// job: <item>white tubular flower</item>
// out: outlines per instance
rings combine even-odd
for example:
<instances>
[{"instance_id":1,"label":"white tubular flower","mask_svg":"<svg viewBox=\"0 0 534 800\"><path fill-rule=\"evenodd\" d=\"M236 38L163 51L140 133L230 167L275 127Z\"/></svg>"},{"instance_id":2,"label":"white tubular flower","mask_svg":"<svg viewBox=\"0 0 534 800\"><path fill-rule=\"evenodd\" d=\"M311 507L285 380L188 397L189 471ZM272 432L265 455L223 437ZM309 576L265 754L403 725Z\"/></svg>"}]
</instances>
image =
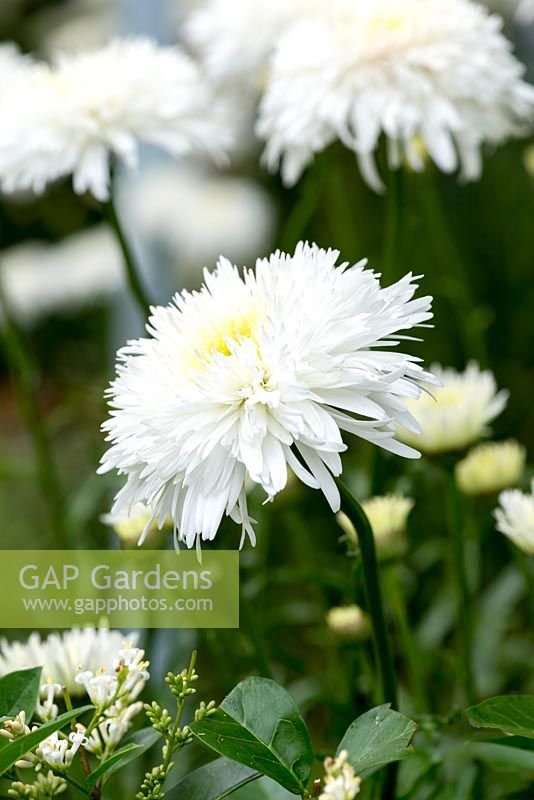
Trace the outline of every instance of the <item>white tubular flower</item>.
<instances>
[{"instance_id":1,"label":"white tubular flower","mask_svg":"<svg viewBox=\"0 0 534 800\"><path fill-rule=\"evenodd\" d=\"M115 40L100 50L77 55L63 55L55 66L37 64L24 70L20 78L0 96L0 111L3 121L0 137L0 185L6 193L28 188L41 193L50 181L72 174L74 189L78 194L89 190L98 200L105 201L109 195L109 159L112 154L129 167L137 166L139 142L143 141L162 147L177 157L201 150L220 161L228 144L226 128L221 119L217 104L193 61L177 48L161 47L146 39Z\"/></svg>"},{"instance_id":2,"label":"white tubular flower","mask_svg":"<svg viewBox=\"0 0 534 800\"><path fill-rule=\"evenodd\" d=\"M61 695L62 691L62 686L56 683L52 683L50 681L40 687L40 696L37 703L36 711L41 720L48 721L55 719L58 714L58 707L54 702L55 697ZM41 702L41 696L45 702Z\"/></svg>"},{"instance_id":3,"label":"white tubular flower","mask_svg":"<svg viewBox=\"0 0 534 800\"><path fill-rule=\"evenodd\" d=\"M480 495L495 494L507 488L515 486L520 482L526 459L526 449L516 442L512 441L484 443L470 450L466 457L455 465L455 476L459 488L464 494L475 496Z\"/></svg>"},{"instance_id":4,"label":"white tubular flower","mask_svg":"<svg viewBox=\"0 0 534 800\"><path fill-rule=\"evenodd\" d=\"M415 400L407 400L407 407L419 424L421 430L420 434L401 428L398 433L400 439L408 444L419 447L425 454L437 454L461 450L475 443L489 432L488 424L502 412L508 400L508 392L504 390L498 391L493 374L487 370L482 372L476 362L470 362L465 371L460 373L450 367L445 369L436 364L431 366L432 373L441 381L441 386Z\"/></svg>"},{"instance_id":5,"label":"white tubular flower","mask_svg":"<svg viewBox=\"0 0 534 800\"><path fill-rule=\"evenodd\" d=\"M219 83L237 82L256 90L260 88L266 73L269 58L282 31L292 22L298 19L305 13L309 13L312 6L319 5L320 0L268 0L207 0L191 13L185 24L184 31L187 42L200 56L211 79Z\"/></svg>"},{"instance_id":6,"label":"white tubular flower","mask_svg":"<svg viewBox=\"0 0 534 800\"><path fill-rule=\"evenodd\" d=\"M84 733L82 726L77 726L77 730L70 733L68 738L61 738L57 731L52 734L39 744L36 750L36 755L53 769L64 770L68 769L72 763L74 757L81 746L87 743L87 738Z\"/></svg>"},{"instance_id":7,"label":"white tubular flower","mask_svg":"<svg viewBox=\"0 0 534 800\"><path fill-rule=\"evenodd\" d=\"M337 139L356 153L363 177L375 191L384 189L375 164L375 154L382 134L386 138L389 167L398 168L404 159L417 172L424 168L421 145L441 171L449 173L460 167L463 180L477 180L482 172L481 146L486 142L493 144L528 133L534 114L534 89L522 80L524 69L511 53L511 46L501 32L501 20L472 0L335 0L324 4L324 11L291 26L283 35L276 51L257 126L258 135L267 142L264 159L271 170L276 171L282 160L282 175L286 184L294 184L315 155Z\"/></svg>"},{"instance_id":8,"label":"white tubular flower","mask_svg":"<svg viewBox=\"0 0 534 800\"><path fill-rule=\"evenodd\" d=\"M530 495L519 490L508 490L501 493L499 497L499 506L494 512L498 530L510 538L514 544L529 555L534 555L534 480L532 480Z\"/></svg>"},{"instance_id":9,"label":"white tubular flower","mask_svg":"<svg viewBox=\"0 0 534 800\"><path fill-rule=\"evenodd\" d=\"M354 769L347 761L348 755L347 751L342 750L336 759L326 758L324 764L326 773L323 790L319 797L319 800L353 800L359 794L361 786L361 779L355 775Z\"/></svg>"},{"instance_id":10,"label":"white tubular flower","mask_svg":"<svg viewBox=\"0 0 534 800\"><path fill-rule=\"evenodd\" d=\"M353 604L353 605L334 607L329 610L326 615L326 621L329 628L337 637L350 639L359 640L369 638L371 631L371 624L369 616L360 606Z\"/></svg>"},{"instance_id":11,"label":"white tubular flower","mask_svg":"<svg viewBox=\"0 0 534 800\"><path fill-rule=\"evenodd\" d=\"M128 646L134 646L137 637L134 633L126 636L119 631L114 631L104 628L90 628L78 629L74 628L61 634L52 633L43 641L37 633L32 633L26 642L0 640L0 676L18 670L41 666L43 667L42 675L45 682L55 683L65 687L71 696L78 697L86 693L83 684L75 681L80 667L95 672L103 667L110 668L118 652Z\"/></svg>"},{"instance_id":12,"label":"white tubular flower","mask_svg":"<svg viewBox=\"0 0 534 800\"><path fill-rule=\"evenodd\" d=\"M10 740L26 735L30 733L30 729L26 723L26 712L22 709L13 720L6 720L3 724L3 728L0 729L0 736Z\"/></svg>"},{"instance_id":13,"label":"white tubular flower","mask_svg":"<svg viewBox=\"0 0 534 800\"><path fill-rule=\"evenodd\" d=\"M102 753L105 748L109 751L114 749L131 727L132 719L143 709L143 703L139 701L127 706L117 709L115 713L102 721L92 733L84 749L96 754Z\"/></svg>"},{"instance_id":14,"label":"white tubular flower","mask_svg":"<svg viewBox=\"0 0 534 800\"><path fill-rule=\"evenodd\" d=\"M116 674L102 671L95 674L89 670L84 670L79 672L75 679L76 682L83 686L90 700L97 708L101 708L107 705L112 701L116 694L118 689L118 682Z\"/></svg>"},{"instance_id":15,"label":"white tubular flower","mask_svg":"<svg viewBox=\"0 0 534 800\"><path fill-rule=\"evenodd\" d=\"M245 478L261 486L270 500L286 486L288 465L305 484L322 490L334 511L339 510L339 493L332 476L342 473L340 453L347 449L340 432L347 431L404 457L418 457L418 452L394 439L397 422L417 429L401 397L419 398L421 382L432 379L411 356L394 350L397 334L430 320L430 297L413 299L417 287L410 273L391 287L381 288L375 272L364 269L365 263L336 265L340 253L300 242L293 256L277 252L242 275L224 258L213 273L205 272L205 284L200 292L177 294L169 307L154 307L147 329L151 337L132 342L119 353L116 379L108 391L112 413L103 426L112 445L103 458L100 472L116 469L128 479L116 498L113 513L128 511L139 501L151 506L160 526L169 515L174 521L177 538L190 546L215 537L223 515L230 515L254 541L252 523L247 510Z\"/></svg>"}]
</instances>

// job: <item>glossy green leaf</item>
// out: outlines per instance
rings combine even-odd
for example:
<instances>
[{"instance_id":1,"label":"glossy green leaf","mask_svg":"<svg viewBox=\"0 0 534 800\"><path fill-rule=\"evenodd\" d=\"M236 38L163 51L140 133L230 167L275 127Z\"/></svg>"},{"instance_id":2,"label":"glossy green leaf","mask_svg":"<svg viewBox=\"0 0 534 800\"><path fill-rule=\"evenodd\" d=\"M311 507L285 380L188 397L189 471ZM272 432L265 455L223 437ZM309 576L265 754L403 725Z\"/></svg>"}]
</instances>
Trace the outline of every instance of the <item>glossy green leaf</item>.
<instances>
[{"instance_id":1,"label":"glossy green leaf","mask_svg":"<svg viewBox=\"0 0 534 800\"><path fill-rule=\"evenodd\" d=\"M41 680L42 666L10 673L0 678L0 718L14 718L20 711L25 710L27 723L32 718L37 702Z\"/></svg>"},{"instance_id":2,"label":"glossy green leaf","mask_svg":"<svg viewBox=\"0 0 534 800\"><path fill-rule=\"evenodd\" d=\"M138 758L156 744L161 739L161 735L151 727L147 727L130 734L124 741L124 746L122 750L133 745L135 748L124 754L120 761L110 764L106 771L105 778L106 782L113 774L121 769L131 761Z\"/></svg>"},{"instance_id":3,"label":"glossy green leaf","mask_svg":"<svg viewBox=\"0 0 534 800\"><path fill-rule=\"evenodd\" d=\"M494 728L511 735L517 735L529 738L534 738L534 695L512 695L508 696L496 696L483 701L477 705L467 709L466 713L470 724L476 727Z\"/></svg>"},{"instance_id":4,"label":"glossy green leaf","mask_svg":"<svg viewBox=\"0 0 534 800\"><path fill-rule=\"evenodd\" d=\"M252 677L242 682L229 694L215 714L192 725L192 731L199 740L220 754L272 778L293 794L303 794L310 776L313 757L310 735L294 700L285 689L270 679Z\"/></svg>"},{"instance_id":5,"label":"glossy green leaf","mask_svg":"<svg viewBox=\"0 0 534 800\"><path fill-rule=\"evenodd\" d=\"M27 735L11 741L7 745L0 749L0 776L8 770L20 759L27 753L34 749L40 742L56 731L64 727L70 722L90 710L94 710L92 705L87 706L69 711L59 716L55 720L46 723Z\"/></svg>"},{"instance_id":6,"label":"glossy green leaf","mask_svg":"<svg viewBox=\"0 0 534 800\"><path fill-rule=\"evenodd\" d=\"M256 781L245 785L230 795L230 800L293 800L294 795L269 778L263 777Z\"/></svg>"},{"instance_id":7,"label":"glossy green leaf","mask_svg":"<svg viewBox=\"0 0 534 800\"><path fill-rule=\"evenodd\" d=\"M138 757L143 748L141 746L132 743L121 748L117 751L90 773L86 780L87 787L91 788L114 766L124 765L133 758Z\"/></svg>"},{"instance_id":8,"label":"glossy green leaf","mask_svg":"<svg viewBox=\"0 0 534 800\"><path fill-rule=\"evenodd\" d=\"M355 770L357 774L362 775L367 772L412 755L414 751L410 744L417 728L416 723L403 715L393 710L387 705L381 705L367 712L355 720L347 730L338 747L338 753L345 749L348 753L348 760Z\"/></svg>"},{"instance_id":9,"label":"glossy green leaf","mask_svg":"<svg viewBox=\"0 0 534 800\"><path fill-rule=\"evenodd\" d=\"M176 779L171 776L165 783L164 790L169 797L181 800L221 800L234 792L239 788L261 777L261 773L227 758L222 757L215 760L203 766L186 776Z\"/></svg>"}]
</instances>

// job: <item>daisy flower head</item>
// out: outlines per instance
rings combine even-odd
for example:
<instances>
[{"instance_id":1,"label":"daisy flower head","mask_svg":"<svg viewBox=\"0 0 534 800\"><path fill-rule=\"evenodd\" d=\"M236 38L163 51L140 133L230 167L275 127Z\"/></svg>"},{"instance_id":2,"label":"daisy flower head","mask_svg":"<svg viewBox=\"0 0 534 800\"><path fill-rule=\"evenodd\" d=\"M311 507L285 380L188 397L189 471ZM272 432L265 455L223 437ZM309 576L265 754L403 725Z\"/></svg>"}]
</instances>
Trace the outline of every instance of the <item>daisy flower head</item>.
<instances>
[{"instance_id":1,"label":"daisy flower head","mask_svg":"<svg viewBox=\"0 0 534 800\"><path fill-rule=\"evenodd\" d=\"M337 266L339 252L300 242L292 256L278 251L242 274L223 257L214 272L205 271L202 290L177 294L167 307L153 307L147 328L150 337L131 342L118 354L117 376L107 391L112 411L103 428L110 443L99 471L117 470L128 479L117 496L112 513L127 512L139 501L150 506L160 525L170 516L178 539L190 545L214 538L224 515L230 515L254 541L254 534L247 508L245 480L261 486L270 500L287 485L288 467L306 484L323 491L333 510L339 510L339 493L333 477L341 473L342 431L349 432L400 455L417 458L418 452L395 439L396 423L417 429L403 398L420 396L420 383L433 379L412 356L396 351L398 334L430 320L431 297L415 298L416 278L410 273L393 285L382 289L376 274L361 262L351 267L346 263Z\"/></svg>"},{"instance_id":2,"label":"daisy flower head","mask_svg":"<svg viewBox=\"0 0 534 800\"><path fill-rule=\"evenodd\" d=\"M471 0L333 0L318 12L292 25L282 34L273 58L267 88L261 104L256 133L267 143L264 156L267 166L274 172L280 167L285 184L294 184L313 157L337 139L355 152L364 180L378 192L384 188L374 158L382 136L386 139L388 167L397 168L405 161L414 171L423 171L426 153L442 172L451 173L459 168L463 179L478 180L482 171L481 148L484 143L496 144L529 131L534 115L534 89L522 80L524 69L511 52L511 46L501 32L501 19Z\"/></svg>"},{"instance_id":3,"label":"daisy flower head","mask_svg":"<svg viewBox=\"0 0 534 800\"><path fill-rule=\"evenodd\" d=\"M134 38L114 41L102 49L79 54L60 56L55 64L36 63L26 68L11 89L0 94L0 111L3 121L0 137L0 186L6 193L26 188L41 193L49 182L72 174L74 189L78 194L89 190L98 200L105 201L109 197L110 155L130 167L137 166L140 141L162 147L176 157L200 151L220 160L224 155L228 137L221 110L194 62L177 48L159 46L148 39Z\"/></svg>"},{"instance_id":4,"label":"daisy flower head","mask_svg":"<svg viewBox=\"0 0 534 800\"><path fill-rule=\"evenodd\" d=\"M432 374L441 382L441 386L433 388L418 399L407 399L407 407L420 426L420 433L402 428L398 431L399 438L405 443L419 447L422 452L428 454L446 453L462 450L476 442L489 432L488 424L500 414L507 404L508 394L506 390L498 391L494 376L490 370L481 371L476 362L470 362L465 371L461 373L451 368L443 368L438 365L431 365Z\"/></svg>"},{"instance_id":5,"label":"daisy flower head","mask_svg":"<svg viewBox=\"0 0 534 800\"><path fill-rule=\"evenodd\" d=\"M519 490L508 490L501 493L499 497L499 506L494 512L498 530L508 537L518 547L529 555L534 555L534 481L532 481L530 495Z\"/></svg>"},{"instance_id":6,"label":"daisy flower head","mask_svg":"<svg viewBox=\"0 0 534 800\"><path fill-rule=\"evenodd\" d=\"M526 459L526 449L515 441L511 440L502 442L490 442L481 444L469 451L466 457L455 465L455 475L458 486L464 494L472 496L495 494L507 488L517 486L520 482Z\"/></svg>"},{"instance_id":7,"label":"daisy flower head","mask_svg":"<svg viewBox=\"0 0 534 800\"><path fill-rule=\"evenodd\" d=\"M184 27L185 38L189 45L200 57L210 78L218 84L240 84L258 91L265 79L270 56L280 35L290 23L298 19L320 4L321 0L256 0L207 0L189 14Z\"/></svg>"}]
</instances>

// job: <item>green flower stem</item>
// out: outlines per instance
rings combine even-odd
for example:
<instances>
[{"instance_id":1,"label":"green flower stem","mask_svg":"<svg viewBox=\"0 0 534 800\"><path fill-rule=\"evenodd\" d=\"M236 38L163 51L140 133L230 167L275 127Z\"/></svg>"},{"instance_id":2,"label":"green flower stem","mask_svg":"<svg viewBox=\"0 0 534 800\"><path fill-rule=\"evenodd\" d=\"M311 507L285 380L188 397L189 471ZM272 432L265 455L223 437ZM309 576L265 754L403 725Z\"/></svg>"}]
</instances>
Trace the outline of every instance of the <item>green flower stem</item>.
<instances>
[{"instance_id":1,"label":"green flower stem","mask_svg":"<svg viewBox=\"0 0 534 800\"><path fill-rule=\"evenodd\" d=\"M143 316L148 317L150 313L150 301L142 282L139 269L129 243L126 237L118 215L115 206L112 196L111 196L104 208L107 220L116 237L122 252L127 273L128 282L132 295L136 301Z\"/></svg>"},{"instance_id":2,"label":"green flower stem","mask_svg":"<svg viewBox=\"0 0 534 800\"><path fill-rule=\"evenodd\" d=\"M47 507L56 547L60 549L67 549L69 544L68 528L66 522L66 505L47 433L37 403L37 389L40 381L39 372L24 333L20 328L11 312L0 282L0 305L3 311L4 321L2 334L6 358L14 384L20 408L33 444L37 469L37 477L44 501Z\"/></svg>"},{"instance_id":3,"label":"green flower stem","mask_svg":"<svg viewBox=\"0 0 534 800\"><path fill-rule=\"evenodd\" d=\"M366 594L373 627L374 642L380 673L384 701L397 708L397 684L392 652L385 618L378 571L378 564L376 556L374 538L369 521L362 507L342 481L337 480L337 484L340 491L342 508L353 524L357 534L361 553Z\"/></svg>"},{"instance_id":4,"label":"green flower stem","mask_svg":"<svg viewBox=\"0 0 534 800\"><path fill-rule=\"evenodd\" d=\"M393 565L387 572L387 589L391 602L395 623L401 639L405 658L409 671L416 709L420 713L427 711L429 707L421 666L423 661L409 622L404 596L402 588L399 584L399 568Z\"/></svg>"},{"instance_id":5,"label":"green flower stem","mask_svg":"<svg viewBox=\"0 0 534 800\"><path fill-rule=\"evenodd\" d=\"M446 469L448 496L449 525L453 539L453 552L454 556L453 567L457 598L457 622L461 653L462 682L467 703L472 706L476 701L476 694L472 669L472 614L470 594L465 560L464 529L461 501L456 484L453 464L447 464Z\"/></svg>"},{"instance_id":6,"label":"green flower stem","mask_svg":"<svg viewBox=\"0 0 534 800\"><path fill-rule=\"evenodd\" d=\"M389 178L386 199L384 250L382 260L382 282L388 285L394 282L397 276L396 264L402 261L403 257L401 245L401 236L403 223L404 181L403 168L389 171Z\"/></svg>"},{"instance_id":7,"label":"green flower stem","mask_svg":"<svg viewBox=\"0 0 534 800\"><path fill-rule=\"evenodd\" d=\"M254 649L257 667L261 676L264 677L272 678L272 672L269 665L264 641L259 633L254 619L249 606L248 600L244 596L241 590L240 603L240 617L244 623Z\"/></svg>"},{"instance_id":8,"label":"green flower stem","mask_svg":"<svg viewBox=\"0 0 534 800\"><path fill-rule=\"evenodd\" d=\"M450 226L445 214L438 190L432 176L420 176L419 183L422 189L423 210L436 256L449 279L454 278L455 297L451 298L458 313L458 326L461 331L466 358L475 358L483 365L488 363L486 343L483 332L472 316L475 308L470 287L470 278L450 230Z\"/></svg>"}]
</instances>

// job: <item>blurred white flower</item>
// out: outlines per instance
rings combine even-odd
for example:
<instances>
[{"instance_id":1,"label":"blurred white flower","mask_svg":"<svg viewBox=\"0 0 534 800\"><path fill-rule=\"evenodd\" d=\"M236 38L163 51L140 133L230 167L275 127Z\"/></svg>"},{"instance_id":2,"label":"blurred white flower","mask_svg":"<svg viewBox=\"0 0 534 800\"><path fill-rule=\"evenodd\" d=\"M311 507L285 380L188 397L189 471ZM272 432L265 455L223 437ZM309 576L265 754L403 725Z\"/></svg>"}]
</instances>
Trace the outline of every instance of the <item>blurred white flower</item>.
<instances>
[{"instance_id":1,"label":"blurred white flower","mask_svg":"<svg viewBox=\"0 0 534 800\"><path fill-rule=\"evenodd\" d=\"M407 518L414 505L414 501L410 498L395 494L382 496L375 496L363 502L362 506L368 518L372 528L378 557L386 559L400 556L407 551L408 545L406 536ZM357 546L357 536L356 531L350 519L345 513L340 511L336 516L338 523L353 544Z\"/></svg>"},{"instance_id":2,"label":"blurred white flower","mask_svg":"<svg viewBox=\"0 0 534 800\"><path fill-rule=\"evenodd\" d=\"M313 7L320 4L320 0L233 0L204 0L185 21L184 34L187 42L200 56L210 77L218 83L237 82L254 90L259 90L265 78L269 59L280 35L290 23L309 13Z\"/></svg>"},{"instance_id":3,"label":"blurred white flower","mask_svg":"<svg viewBox=\"0 0 534 800\"><path fill-rule=\"evenodd\" d=\"M526 449L514 441L484 443L470 450L466 457L456 464L455 469L456 480L459 488L464 494L473 495L495 494L504 489L516 486L520 481L526 459Z\"/></svg>"},{"instance_id":4,"label":"blurred white flower","mask_svg":"<svg viewBox=\"0 0 534 800\"><path fill-rule=\"evenodd\" d=\"M50 181L72 174L74 190L79 193L90 191L103 202L109 197L110 155L130 167L138 164L139 141L147 142L161 147L177 157L200 151L220 161L228 145L228 134L219 105L193 61L177 48L159 46L147 39L115 40L101 50L75 55L61 55L54 67L40 62L24 70L21 78L0 95L0 111L3 121L0 137L0 184L6 193L29 188L41 193Z\"/></svg>"},{"instance_id":5,"label":"blurred white flower","mask_svg":"<svg viewBox=\"0 0 534 800\"><path fill-rule=\"evenodd\" d=\"M120 12L115 3L111 3L107 0L69 0L69 2L58 7L53 5L45 5L43 9L34 14L29 22L32 38L39 42L39 50L47 56L53 57L57 52L78 52L105 46L116 33Z\"/></svg>"},{"instance_id":6,"label":"blurred white flower","mask_svg":"<svg viewBox=\"0 0 534 800\"><path fill-rule=\"evenodd\" d=\"M62 691L62 686L49 680L40 687L39 696L36 708L36 712L40 719L44 721L48 721L56 718L58 714L58 707L54 701L56 697L61 695Z\"/></svg>"},{"instance_id":7,"label":"blurred white flower","mask_svg":"<svg viewBox=\"0 0 534 800\"><path fill-rule=\"evenodd\" d=\"M128 645L133 646L137 638L135 634L126 636L119 631L114 631L104 628L74 628L61 634L53 633L43 639L34 631L25 642L0 640L0 676L15 671L39 666L43 667L42 678L44 683L55 683L66 687L71 696L82 696L85 692L84 686L75 680L80 667L94 672L111 666L118 653Z\"/></svg>"},{"instance_id":8,"label":"blurred white flower","mask_svg":"<svg viewBox=\"0 0 534 800\"><path fill-rule=\"evenodd\" d=\"M508 392L504 390L498 391L494 376L489 370L481 371L477 363L471 361L464 372L460 373L451 368L443 368L438 365L431 365L431 371L443 386L431 389L431 393L425 393L418 399L408 399L405 404L421 428L420 433L402 428L398 432L399 438L406 443L417 447L426 454L444 453L461 450L475 443L489 432L488 424L502 412L508 400Z\"/></svg>"},{"instance_id":9,"label":"blurred white flower","mask_svg":"<svg viewBox=\"0 0 534 800\"><path fill-rule=\"evenodd\" d=\"M233 263L243 265L260 253L268 251L274 234L275 214L272 200L259 184L244 178L213 174L204 167L164 163L145 170L138 180L124 182L120 198L127 227L154 250L161 252L173 267L175 278L183 285L196 285L201 277L203 267L212 263L224 252Z\"/></svg>"},{"instance_id":10,"label":"blurred white flower","mask_svg":"<svg viewBox=\"0 0 534 800\"><path fill-rule=\"evenodd\" d=\"M370 636L371 630L371 624L369 616L360 606L353 604L352 605L336 607L329 609L326 615L326 621L329 628L336 636L357 640L364 639Z\"/></svg>"},{"instance_id":11,"label":"blurred white flower","mask_svg":"<svg viewBox=\"0 0 534 800\"><path fill-rule=\"evenodd\" d=\"M231 516L255 540L245 492L245 476L264 488L269 500L286 486L288 465L305 484L322 490L334 511L339 509L339 492L332 476L341 474L340 453L346 449L340 431L347 431L405 457L417 457L419 453L395 440L396 423L413 424L402 397L419 397L421 381L432 380L412 356L388 348L397 344L396 334L430 320L431 297L413 298L417 287L411 273L390 287L381 288L375 272L364 269L365 263L336 266L339 252L299 243L293 256L276 252L268 259L258 259L255 270L245 270L244 277L224 258L213 273L204 271L205 284L200 292L177 294L170 306L154 308L147 327L150 337L129 343L118 355L117 377L108 390L112 412L103 427L111 444L101 463L100 472L116 469L128 479L116 498L113 513L127 513L138 502L148 503L161 525L168 515L174 521L177 536L190 547L201 539L214 539L224 514Z\"/></svg>"},{"instance_id":12,"label":"blurred white flower","mask_svg":"<svg viewBox=\"0 0 534 800\"><path fill-rule=\"evenodd\" d=\"M387 141L388 167L397 168L405 159L416 172L424 168L421 145L442 172L450 173L460 167L463 179L476 180L482 172L481 146L486 142L494 144L528 132L534 117L534 89L522 80L524 68L513 56L510 45L501 32L501 20L471 0L336 0L324 4L324 10L290 27L281 37L260 109L257 132L266 142L265 161L274 172L282 161L283 180L293 185L315 155L337 139L356 153L363 177L375 191L384 188L374 158L383 133Z\"/></svg>"},{"instance_id":13,"label":"blurred white flower","mask_svg":"<svg viewBox=\"0 0 534 800\"><path fill-rule=\"evenodd\" d=\"M122 257L112 232L102 225L73 234L56 244L34 241L27 241L0 253L0 275L9 307L18 320L26 324L31 324L52 313L70 313L86 306L98 299L111 296L124 286L124 269Z\"/></svg>"},{"instance_id":14,"label":"blurred white flower","mask_svg":"<svg viewBox=\"0 0 534 800\"><path fill-rule=\"evenodd\" d=\"M510 538L514 544L529 555L534 555L534 481L532 481L530 495L519 490L506 490L499 495L499 506L494 512L498 530Z\"/></svg>"},{"instance_id":15,"label":"blurred white flower","mask_svg":"<svg viewBox=\"0 0 534 800\"><path fill-rule=\"evenodd\" d=\"M105 524L113 528L120 540L126 545L130 545L137 544L151 518L151 511L144 503L136 503L130 514L114 514L110 513L101 515L100 520ZM152 522L149 533L154 532L158 527Z\"/></svg>"},{"instance_id":16,"label":"blurred white flower","mask_svg":"<svg viewBox=\"0 0 534 800\"><path fill-rule=\"evenodd\" d=\"M115 747L128 731L134 718L143 709L143 703L139 701L115 710L112 715L104 719L90 735L84 749L96 754L101 754L105 749L109 750Z\"/></svg>"},{"instance_id":17,"label":"blurred white flower","mask_svg":"<svg viewBox=\"0 0 534 800\"><path fill-rule=\"evenodd\" d=\"M324 764L326 774L324 780L324 787L322 792L319 796L319 800L353 800L359 794L361 786L361 779L355 775L354 770L347 760L348 756L348 752L343 749L335 759L329 758L325 759Z\"/></svg>"}]
</instances>

